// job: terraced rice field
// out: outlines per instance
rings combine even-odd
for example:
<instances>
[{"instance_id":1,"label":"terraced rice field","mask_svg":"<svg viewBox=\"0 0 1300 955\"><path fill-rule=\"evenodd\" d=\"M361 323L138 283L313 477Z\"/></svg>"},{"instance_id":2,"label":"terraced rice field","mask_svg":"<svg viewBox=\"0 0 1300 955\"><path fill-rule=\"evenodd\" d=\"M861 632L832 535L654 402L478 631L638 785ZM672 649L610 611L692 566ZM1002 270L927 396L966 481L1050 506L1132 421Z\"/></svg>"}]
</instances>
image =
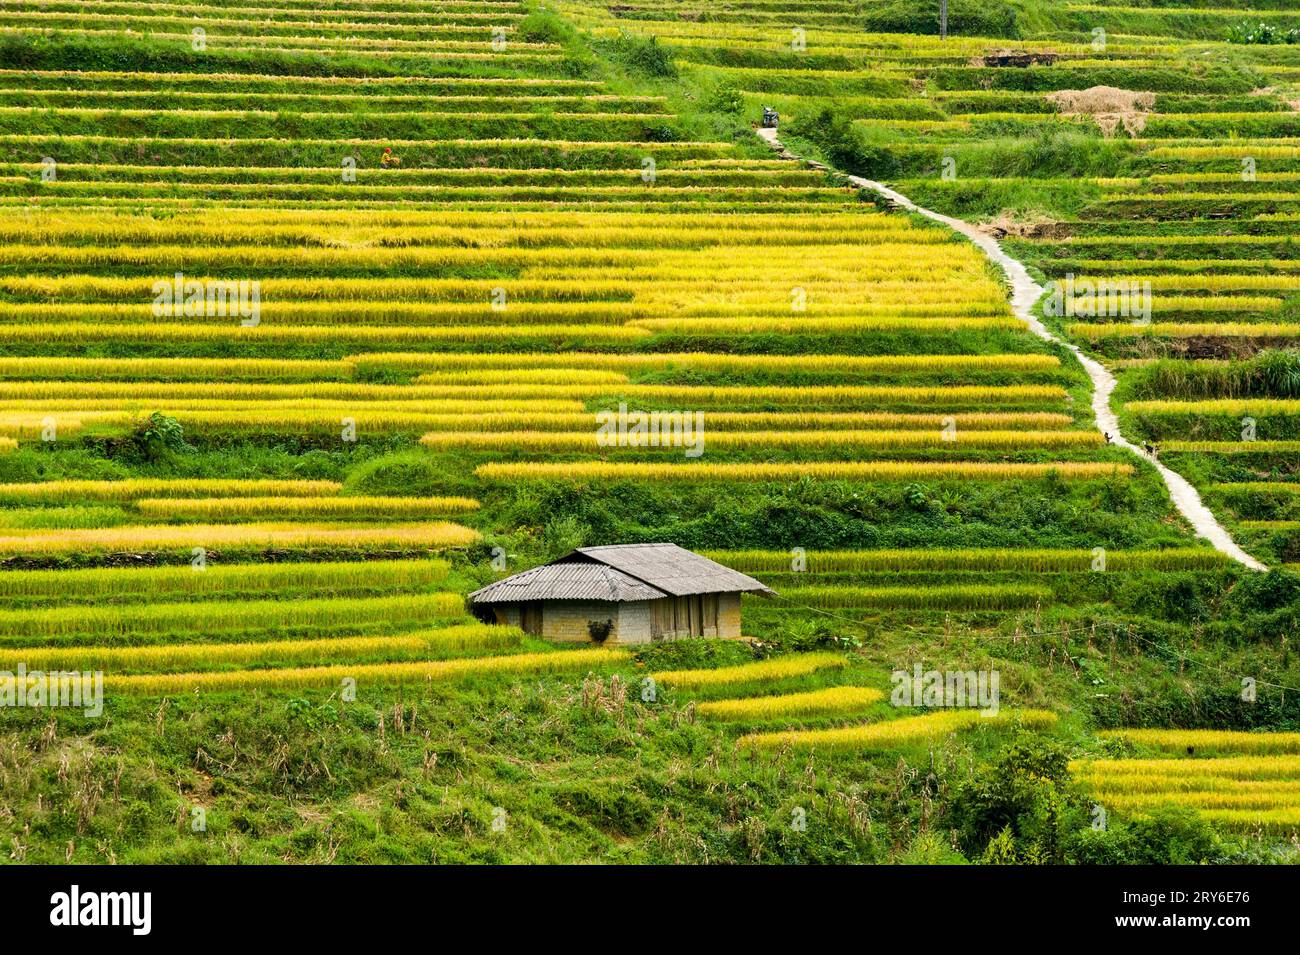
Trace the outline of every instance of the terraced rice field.
<instances>
[{"instance_id":1,"label":"terraced rice field","mask_svg":"<svg viewBox=\"0 0 1300 955\"><path fill-rule=\"evenodd\" d=\"M181 548L187 527L197 547L332 543L330 522L349 522L370 539L419 546L417 523L450 517L470 522L481 501L505 498L537 480L748 485L834 479L901 488L915 482L1004 484L1061 479L1091 487L1128 482L1134 469L1079 412L1079 369L1023 330L980 254L944 231L880 212L831 176L766 157L758 144L708 139L683 126L673 97L562 74L563 47L530 34L524 3L415 4L398 11L341 6L264 18L241 6L40 5L18 4L0 15L0 31L51 40L24 69L0 69L0 433L23 447L123 440L162 414L200 449L239 443L337 450L419 440L455 473L434 493L410 497L337 486L314 493L147 490L63 483L0 491L15 510L5 554ZM603 439L600 413L620 410L704 416L707 454L695 461L689 431L653 443ZM146 69L85 69L74 53L135 31L169 44L190 27L204 32ZM986 599L978 588L929 594L938 605L1018 608L1051 595L1033 588ZM683 59L729 29L713 22L664 34ZM438 530L429 547L467 545L471 535ZM876 602L903 598L898 588L878 592Z\"/></svg>"},{"instance_id":2,"label":"terraced rice field","mask_svg":"<svg viewBox=\"0 0 1300 955\"><path fill-rule=\"evenodd\" d=\"M1257 672L1264 687L1290 687L1297 583L1286 571L1254 576L1191 532L1153 468L1096 427L1093 385L1075 353L1026 325L1001 274L971 242L851 184L846 172L886 181L921 204L982 224L1070 306L1042 320L1120 376L1114 402L1125 436L1157 445L1246 546L1272 565L1299 561L1296 183L1300 178L1300 47L1225 44L1235 11L1067 3L1045 20L999 24L1000 6L960 12L947 40L913 29L893 4L839 0L560 0L196 0L15 0L0 10L0 671L103 670L114 741L70 715L52 731L27 713L0 725L0 830L15 859L117 861L254 861L460 861L765 861L776 843L810 861L886 861L933 828L931 800L967 785L1004 746L1129 747L1160 759L1080 760L1073 769L1099 800L1131 818L1171 794L1227 828L1293 833L1291 736L1167 730L1099 742L1093 725L1131 725L1135 708L1160 706L1176 726L1203 704L1247 721L1222 673ZM473 615L466 593L579 546L664 540L705 554L777 590L743 599L744 639L566 649ZM1002 710L897 711L883 675L917 662L1007 674ZM86 752L86 779L132 770L127 806L58 794ZM824 850L785 841L769 807L821 804ZM176 802L210 802L221 837L194 849L175 840ZM782 139L823 166L774 155L751 128L765 105L782 112ZM1139 294L1144 313L1105 314L1088 305L1101 282ZM943 784L903 782L923 750ZM1287 29L1300 18L1273 1L1256 15ZM1284 699L1261 720L1297 726Z\"/></svg>"},{"instance_id":3,"label":"terraced rice field","mask_svg":"<svg viewBox=\"0 0 1300 955\"><path fill-rule=\"evenodd\" d=\"M1164 754L1157 758L1101 759L1079 761L1074 772L1103 805L1123 813L1139 815L1163 804L1191 807L1207 819L1230 828L1275 832L1291 832L1300 818L1300 787L1295 778L1297 771L1296 753L1300 751L1300 738L1294 733L1256 733L1184 730L1126 730L1103 734L1128 741L1138 748Z\"/></svg>"},{"instance_id":4,"label":"terraced rice field","mask_svg":"<svg viewBox=\"0 0 1300 955\"><path fill-rule=\"evenodd\" d=\"M816 149L826 113L853 126L861 144L846 170L884 181L924 206L979 222L1046 282L1051 296L1040 306L1052 326L1123 373L1116 401L1126 433L1176 455L1166 463L1189 474L1249 550L1282 561L1295 559L1295 532L1213 494L1214 483L1250 475L1294 481L1295 409L1299 295L1294 257L1300 61L1294 47L1227 43L1245 20L1285 33L1300 26L1296 13L1281 2L1209 9L1179 0L1148 9L1112 4L1064 4L1051 10L1051 25L994 45L960 22L949 39L872 31L931 27L920 10L911 15L845 2L802 7L737 0L701 11L663 0L629 5L573 2L567 8L598 32L640 31L661 38L702 82L728 91L750 114L764 104L778 108L795 141ZM1244 359L1261 354L1272 358L1275 374L1256 374Z\"/></svg>"}]
</instances>

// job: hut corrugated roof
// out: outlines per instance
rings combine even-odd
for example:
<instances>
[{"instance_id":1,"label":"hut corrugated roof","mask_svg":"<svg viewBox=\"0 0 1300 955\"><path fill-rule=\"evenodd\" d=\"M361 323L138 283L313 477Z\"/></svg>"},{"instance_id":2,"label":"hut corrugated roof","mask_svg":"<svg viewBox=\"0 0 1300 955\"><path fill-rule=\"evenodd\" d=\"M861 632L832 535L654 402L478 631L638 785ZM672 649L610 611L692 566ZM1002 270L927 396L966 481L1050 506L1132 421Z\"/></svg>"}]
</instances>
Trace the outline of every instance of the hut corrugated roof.
<instances>
[{"instance_id":1,"label":"hut corrugated roof","mask_svg":"<svg viewBox=\"0 0 1300 955\"><path fill-rule=\"evenodd\" d=\"M580 548L555 561L508 577L475 591L470 596L475 603L495 603L540 600L589 600L623 602L659 599L666 596L685 596L715 593L753 592L770 595L774 592L755 579L671 543L652 543Z\"/></svg>"},{"instance_id":2,"label":"hut corrugated roof","mask_svg":"<svg viewBox=\"0 0 1300 955\"><path fill-rule=\"evenodd\" d=\"M547 564L525 571L489 585L469 595L477 603L517 602L546 599L588 600L622 602L659 599L665 596L663 592L613 568L597 563Z\"/></svg>"},{"instance_id":3,"label":"hut corrugated roof","mask_svg":"<svg viewBox=\"0 0 1300 955\"><path fill-rule=\"evenodd\" d=\"M671 543L652 543L599 546L580 548L575 552L615 568L674 596L724 592L756 592L771 594L771 590L757 580Z\"/></svg>"}]
</instances>

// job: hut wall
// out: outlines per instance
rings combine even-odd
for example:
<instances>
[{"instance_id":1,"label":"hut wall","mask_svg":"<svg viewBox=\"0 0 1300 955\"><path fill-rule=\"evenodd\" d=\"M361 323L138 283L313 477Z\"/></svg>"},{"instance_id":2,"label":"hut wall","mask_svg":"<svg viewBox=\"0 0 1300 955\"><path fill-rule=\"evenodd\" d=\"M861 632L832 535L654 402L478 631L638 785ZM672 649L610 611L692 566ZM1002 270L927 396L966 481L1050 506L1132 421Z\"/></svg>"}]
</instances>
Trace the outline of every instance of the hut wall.
<instances>
[{"instance_id":1,"label":"hut wall","mask_svg":"<svg viewBox=\"0 0 1300 955\"><path fill-rule=\"evenodd\" d=\"M589 642L591 638L588 629L588 622L612 620L614 625L607 642L616 642L620 631L621 605L603 601L552 601L544 601L542 612L542 635L548 639L562 641Z\"/></svg>"},{"instance_id":2,"label":"hut wall","mask_svg":"<svg viewBox=\"0 0 1300 955\"><path fill-rule=\"evenodd\" d=\"M636 601L619 604L602 601L576 601L550 600L542 602L542 637L565 642L590 642L588 622L612 620L614 625L607 643L644 643L656 639L685 638L695 636L741 637L741 595L736 593L716 594L716 631L712 625L712 596L705 599L693 598L709 610L702 634L685 627L675 630L674 613L684 621L692 611L682 610L687 598L668 598L652 601ZM502 603L492 607L497 623L522 626L521 606L515 603Z\"/></svg>"},{"instance_id":3,"label":"hut wall","mask_svg":"<svg viewBox=\"0 0 1300 955\"><path fill-rule=\"evenodd\" d=\"M742 636L741 609L741 593L720 593L718 597L718 621L717 636L725 638L736 638Z\"/></svg>"},{"instance_id":4,"label":"hut wall","mask_svg":"<svg viewBox=\"0 0 1300 955\"><path fill-rule=\"evenodd\" d=\"M618 643L648 643L653 637L653 605L658 601L637 601L621 604L616 633L611 635L611 639L617 638Z\"/></svg>"}]
</instances>

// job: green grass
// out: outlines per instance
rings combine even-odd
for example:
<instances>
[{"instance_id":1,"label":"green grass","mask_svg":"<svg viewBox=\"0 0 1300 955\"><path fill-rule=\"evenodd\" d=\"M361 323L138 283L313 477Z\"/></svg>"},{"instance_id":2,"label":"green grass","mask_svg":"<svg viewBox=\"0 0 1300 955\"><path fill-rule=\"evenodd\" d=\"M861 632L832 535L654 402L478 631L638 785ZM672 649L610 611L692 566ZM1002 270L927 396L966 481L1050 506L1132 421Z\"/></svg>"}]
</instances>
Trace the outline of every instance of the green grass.
<instances>
[{"instance_id":1,"label":"green grass","mask_svg":"<svg viewBox=\"0 0 1300 955\"><path fill-rule=\"evenodd\" d=\"M1294 694L1300 580L1291 569L1255 576L1216 557L1175 515L1157 475L1118 449L797 447L709 448L704 461L745 465L905 461L904 480L790 473L770 482L481 481L476 468L547 461L544 451L421 447L426 430L582 432L604 408L706 412L706 433L768 430L1040 430L1031 418L985 428L997 397L1067 433L1091 432L1087 378L1070 352L1041 342L1010 316L1000 276L946 230L882 211L848 188L839 171L884 178L940 210L1013 228L1006 245L1040 276L1157 277L1157 319L1210 334L1079 338L1098 357L1156 360L1124 368L1115 400L1127 435L1169 444L1163 455L1202 488L1295 480L1285 444L1231 455L1174 442L1241 442L1242 415L1254 414L1261 444L1296 439L1294 356L1255 330L1295 322L1291 196L1294 50L1217 44L1238 14L1165 7L1111 11L1109 50L1087 48L1092 14L1045 3L951 3L953 35L938 49L934 4L813 4L808 52L748 42L792 14L778 5L722 4L693 19L679 0L658 0L637 20L583 0L554 13L529 2L497 9L517 30L505 52L464 46L464 9L410 2L400 18L352 4L356 28L255 19L222 4L206 52L192 48L185 17L129 3L92 34L74 3L40 11L65 32L0 36L0 430L21 442L0 457L3 538L39 533L62 547L7 545L0 575L0 668L103 668L109 691L103 720L69 709L0 707L0 839L13 861L43 863L850 863L984 858L996 833L968 833L969 786L1034 746L1094 757L1119 747L1101 728L1300 730ZM690 640L575 658L518 631L465 623L464 593L584 544L667 540L770 580L781 599L744 602L744 641ZM300 482L356 499L477 499L456 545L431 558L427 541L272 538L220 545L177 523L164 547L131 538L142 517L133 503L212 480ZM1000 672L1004 713L1051 711L1030 727L910 734L874 688L914 667ZM262 325L242 328L233 316L154 316L152 283L183 269L189 278L264 281ZM1092 120L1057 117L1044 94L1100 84L1157 94L1143 137L1105 136ZM1297 562L1300 534L1240 522L1295 516L1252 490L1206 493L1262 557ZM1103 466L1097 480L947 481L948 464L1036 466L1058 460ZM839 169L827 175L774 159L748 127L764 104L781 109L783 140ZM736 746L740 734L796 727L849 745L845 757ZM1233 835L1215 843L1214 860L1288 859L1282 837ZM1007 44L1061 49L1058 63L1021 69L971 63ZM1071 838L1079 796L1063 770L1056 823ZM519 672L475 673L465 657L498 654ZM214 522L234 523L236 504L186 504ZM1019 862L1035 857L1036 817L1015 838ZM1238 182L1243 149L1259 159L1259 182ZM1259 700L1243 701L1236 673L1257 675ZM207 810L206 835L184 825L194 806ZM45 417L77 423L42 441ZM0 23L30 27L18 3ZM1074 845L1058 861L1099 861ZM1120 845L1129 820L1098 841Z\"/></svg>"}]
</instances>

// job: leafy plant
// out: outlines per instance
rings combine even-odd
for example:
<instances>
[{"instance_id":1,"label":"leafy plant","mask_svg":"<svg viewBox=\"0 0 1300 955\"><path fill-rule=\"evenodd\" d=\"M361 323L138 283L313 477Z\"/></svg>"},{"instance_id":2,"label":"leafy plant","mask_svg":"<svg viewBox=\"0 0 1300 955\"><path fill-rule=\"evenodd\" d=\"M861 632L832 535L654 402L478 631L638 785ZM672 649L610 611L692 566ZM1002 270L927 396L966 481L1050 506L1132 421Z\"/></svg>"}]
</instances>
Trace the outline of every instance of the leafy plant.
<instances>
[{"instance_id":1,"label":"leafy plant","mask_svg":"<svg viewBox=\"0 0 1300 955\"><path fill-rule=\"evenodd\" d=\"M1008 744L992 762L981 767L954 795L949 814L965 851L973 856L991 853L990 861L1036 861L1055 863L1064 862L1063 832L1084 817L1082 798L1073 794L1068 753L1056 742L1027 736Z\"/></svg>"},{"instance_id":2,"label":"leafy plant","mask_svg":"<svg viewBox=\"0 0 1300 955\"><path fill-rule=\"evenodd\" d=\"M1229 28L1226 40L1231 43L1253 45L1269 45L1286 44L1290 45L1300 43L1300 29L1283 29L1263 21L1257 23L1249 21L1243 21Z\"/></svg>"},{"instance_id":3,"label":"leafy plant","mask_svg":"<svg viewBox=\"0 0 1300 955\"><path fill-rule=\"evenodd\" d=\"M735 114L741 112L744 107L744 99L739 89L732 84L723 82L717 85L709 92L704 101L704 108L713 112Z\"/></svg>"},{"instance_id":4,"label":"leafy plant","mask_svg":"<svg viewBox=\"0 0 1300 955\"><path fill-rule=\"evenodd\" d=\"M185 440L184 431L179 421L160 412L154 412L138 427L133 437L133 444L140 456L149 461L158 461L169 455L188 452L193 450Z\"/></svg>"}]
</instances>

